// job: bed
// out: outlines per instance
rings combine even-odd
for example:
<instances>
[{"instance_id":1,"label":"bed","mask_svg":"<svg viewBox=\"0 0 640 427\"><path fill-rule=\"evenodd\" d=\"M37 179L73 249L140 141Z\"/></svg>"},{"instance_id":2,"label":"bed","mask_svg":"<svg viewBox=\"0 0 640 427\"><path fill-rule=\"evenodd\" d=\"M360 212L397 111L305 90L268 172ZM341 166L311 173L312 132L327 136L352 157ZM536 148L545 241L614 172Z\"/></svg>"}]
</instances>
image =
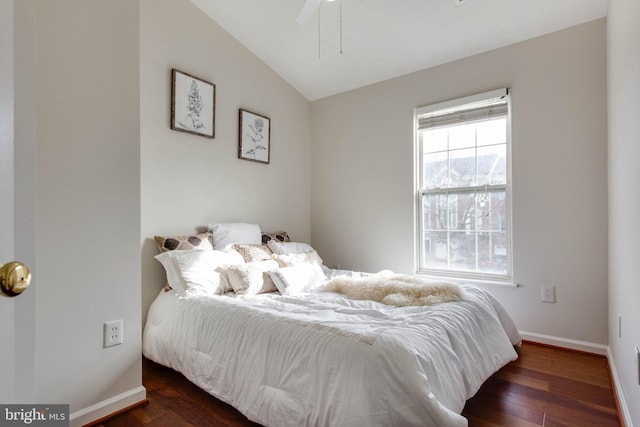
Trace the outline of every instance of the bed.
<instances>
[{"instance_id":1,"label":"bed","mask_svg":"<svg viewBox=\"0 0 640 427\"><path fill-rule=\"evenodd\" d=\"M519 344L520 337L512 320L503 308L486 290L461 284L459 301L439 304L397 307L370 300L358 300L337 292L328 292L318 281L292 291L275 286L277 290L261 285L265 292L248 293L230 291L230 277L224 278L224 268L211 269L212 260L227 268L235 262L235 268L250 269L269 260L242 262L232 251L212 249L187 250L177 257L191 259L183 264L191 268L194 259L206 259L207 291L197 289L187 292L177 286L161 290L149 310L143 336L143 353L149 359L176 370L210 394L236 408L251 420L266 426L429 426L448 427L467 426L467 420L460 415L466 401L475 394L486 379L518 355L513 347ZM363 274L323 268L322 280ZM309 245L296 248L296 256L317 265L317 253L310 256ZM275 271L302 271L299 266L280 265ZM300 277L287 273L292 288ZM165 256L179 267L175 253ZM175 281L175 273L167 270L168 281ZM164 259L165 270L171 264Z\"/></svg>"}]
</instances>

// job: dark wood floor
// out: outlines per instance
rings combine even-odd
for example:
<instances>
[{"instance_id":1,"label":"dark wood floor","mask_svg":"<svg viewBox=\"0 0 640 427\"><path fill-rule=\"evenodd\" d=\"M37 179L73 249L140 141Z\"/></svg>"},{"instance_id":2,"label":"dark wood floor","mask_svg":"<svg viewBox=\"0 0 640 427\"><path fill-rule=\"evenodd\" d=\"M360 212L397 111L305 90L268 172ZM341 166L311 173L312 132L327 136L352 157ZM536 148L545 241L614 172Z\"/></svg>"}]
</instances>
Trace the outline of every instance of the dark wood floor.
<instances>
[{"instance_id":1,"label":"dark wood floor","mask_svg":"<svg viewBox=\"0 0 640 427\"><path fill-rule=\"evenodd\" d=\"M508 427L535 426L618 427L622 426L619 419L606 357L570 351L525 342L519 351L520 355L519 359L507 365L488 380L474 397L468 401L462 414L469 419L469 427L510 426Z\"/></svg>"},{"instance_id":2,"label":"dark wood floor","mask_svg":"<svg viewBox=\"0 0 640 427\"><path fill-rule=\"evenodd\" d=\"M512 427L532 426L621 427L619 420L606 358L529 343L524 343L519 351L520 355L518 360L507 365L488 380L474 397L468 401L462 414L469 419L469 427L507 426ZM145 359L143 363L143 383L147 389L148 403L96 425L106 427L157 427L168 426L175 427L188 426L237 427L258 426L231 407L210 396L192 384L175 371L165 368Z\"/></svg>"}]
</instances>

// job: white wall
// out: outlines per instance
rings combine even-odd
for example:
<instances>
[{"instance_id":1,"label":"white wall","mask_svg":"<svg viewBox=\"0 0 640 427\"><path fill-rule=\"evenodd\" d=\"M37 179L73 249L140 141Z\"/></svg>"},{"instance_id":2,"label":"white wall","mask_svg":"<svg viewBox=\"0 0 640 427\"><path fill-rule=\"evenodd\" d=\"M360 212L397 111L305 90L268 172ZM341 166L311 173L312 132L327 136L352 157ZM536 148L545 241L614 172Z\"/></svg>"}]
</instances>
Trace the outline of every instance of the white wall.
<instances>
[{"instance_id":1,"label":"white wall","mask_svg":"<svg viewBox=\"0 0 640 427\"><path fill-rule=\"evenodd\" d=\"M329 265L340 263L343 268L371 271L387 268L400 272L414 272L413 111L416 107L502 87L512 87L513 208L514 276L519 288L493 286L489 288L505 305L521 330L605 345L608 339L607 320L607 293L606 58L606 21L602 19L548 35L317 101L312 102L312 243ZM557 304L540 303L541 284L556 285Z\"/></svg>"},{"instance_id":2,"label":"white wall","mask_svg":"<svg viewBox=\"0 0 640 427\"><path fill-rule=\"evenodd\" d=\"M637 186L640 181L640 169L637 162L640 157L640 51L637 46L640 39L640 3L636 0L611 0L609 4L608 21L608 36L609 164L609 323L609 342L633 425L640 426L640 387L638 383L638 369L635 346L640 347L640 312L637 305L640 300L640 288L637 281L640 276L640 223L637 218L640 207L640 193ZM622 338L618 337L618 314L622 315Z\"/></svg>"},{"instance_id":3,"label":"white wall","mask_svg":"<svg viewBox=\"0 0 640 427\"><path fill-rule=\"evenodd\" d=\"M35 295L35 351L32 369L35 374L32 401L42 403L69 403L75 425L89 420L81 418L84 410L131 392L133 401L145 397L141 384L141 332L140 241L139 50L139 2L130 0L56 0L38 0L33 14L36 60L25 72L35 71L35 201ZM124 319L124 345L102 349L103 321ZM106 415L98 410L90 415Z\"/></svg>"},{"instance_id":4,"label":"white wall","mask_svg":"<svg viewBox=\"0 0 640 427\"><path fill-rule=\"evenodd\" d=\"M140 54L141 114L141 171L143 314L165 282L163 268L152 257L159 252L152 239L153 235L190 234L212 222L250 222L259 224L264 231L287 230L295 240L310 241L310 103L188 0L141 0L141 50ZM175 68L214 83L216 87L215 140L170 130L170 68ZM271 120L271 160L269 165L238 159L238 108L243 108L268 116Z\"/></svg>"}]
</instances>

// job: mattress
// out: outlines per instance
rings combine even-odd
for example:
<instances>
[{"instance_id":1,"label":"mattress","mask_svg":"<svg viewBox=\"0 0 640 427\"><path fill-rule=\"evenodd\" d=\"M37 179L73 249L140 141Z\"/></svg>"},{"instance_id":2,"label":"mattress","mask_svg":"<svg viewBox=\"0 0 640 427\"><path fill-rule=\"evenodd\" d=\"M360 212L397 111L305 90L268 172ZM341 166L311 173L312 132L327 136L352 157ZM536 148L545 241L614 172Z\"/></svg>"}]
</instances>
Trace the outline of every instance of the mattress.
<instances>
[{"instance_id":1,"label":"mattress","mask_svg":"<svg viewBox=\"0 0 640 427\"><path fill-rule=\"evenodd\" d=\"M418 307L394 307L371 301L352 300L340 294L318 291L298 296L283 296L277 293L240 297L223 295L183 297L173 292L161 291L149 310L143 336L143 353L149 359L180 372L191 381L217 398L232 405L251 420L266 426L381 426L414 426L463 427L468 421L460 415L466 401L476 393L484 381L508 362L518 358L513 346L521 342L515 325L501 305L484 289L464 285L461 301Z\"/></svg>"}]
</instances>

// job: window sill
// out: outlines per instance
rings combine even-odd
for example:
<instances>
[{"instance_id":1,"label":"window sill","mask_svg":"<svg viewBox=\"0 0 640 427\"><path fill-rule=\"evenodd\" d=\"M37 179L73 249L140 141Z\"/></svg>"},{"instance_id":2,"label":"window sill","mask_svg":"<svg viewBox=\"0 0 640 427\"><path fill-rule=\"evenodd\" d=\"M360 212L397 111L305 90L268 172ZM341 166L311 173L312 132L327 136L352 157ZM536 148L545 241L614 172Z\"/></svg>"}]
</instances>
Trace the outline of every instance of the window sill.
<instances>
[{"instance_id":1,"label":"window sill","mask_svg":"<svg viewBox=\"0 0 640 427\"><path fill-rule=\"evenodd\" d=\"M462 284L487 285L516 288L520 286L514 282L512 278L507 278L503 279L497 278L474 278L451 275L440 275L428 272L419 271L415 274L430 280L443 280L450 281Z\"/></svg>"}]
</instances>

